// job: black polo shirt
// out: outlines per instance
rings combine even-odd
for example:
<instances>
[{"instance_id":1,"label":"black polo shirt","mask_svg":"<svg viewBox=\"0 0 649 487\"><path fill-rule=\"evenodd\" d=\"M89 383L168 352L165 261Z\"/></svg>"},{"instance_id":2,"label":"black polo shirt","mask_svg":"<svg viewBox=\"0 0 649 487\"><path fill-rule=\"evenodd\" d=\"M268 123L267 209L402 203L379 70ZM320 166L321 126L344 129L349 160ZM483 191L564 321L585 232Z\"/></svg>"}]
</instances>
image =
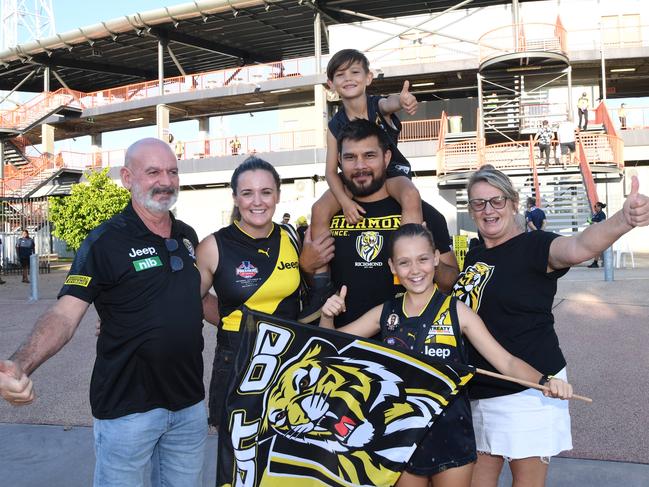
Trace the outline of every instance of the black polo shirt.
<instances>
[{"instance_id":1,"label":"black polo shirt","mask_svg":"<svg viewBox=\"0 0 649 487\"><path fill-rule=\"evenodd\" d=\"M172 217L171 237L178 242L178 249L170 252L165 245L165 239L150 232L129 203L122 212L93 230L81 245L59 296L70 295L94 304L101 320L101 331L97 343L97 354L90 387L90 399L93 416L100 419L110 419L158 408L177 410L196 404L204 398L202 350L202 307L200 295L200 276L195 263L195 247L198 242L195 230ZM183 260L183 269L174 272L169 264L172 254Z\"/></svg>"}]
</instances>

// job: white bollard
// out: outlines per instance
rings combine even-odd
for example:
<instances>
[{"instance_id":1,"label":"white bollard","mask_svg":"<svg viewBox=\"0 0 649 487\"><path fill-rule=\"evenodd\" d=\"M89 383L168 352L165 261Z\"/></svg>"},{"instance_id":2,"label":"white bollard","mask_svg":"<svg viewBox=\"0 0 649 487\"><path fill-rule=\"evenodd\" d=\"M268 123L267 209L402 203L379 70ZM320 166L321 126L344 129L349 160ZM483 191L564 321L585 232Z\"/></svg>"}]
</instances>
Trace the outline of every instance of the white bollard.
<instances>
[{"instance_id":1,"label":"white bollard","mask_svg":"<svg viewBox=\"0 0 649 487\"><path fill-rule=\"evenodd\" d=\"M34 302L38 301L38 287L39 265L39 254L31 254L30 257L30 286L31 294L29 298L29 302Z\"/></svg>"},{"instance_id":2,"label":"white bollard","mask_svg":"<svg viewBox=\"0 0 649 487\"><path fill-rule=\"evenodd\" d=\"M609 247L603 251L603 257L604 277L606 282L614 281L614 258L613 254L612 247Z\"/></svg>"}]
</instances>

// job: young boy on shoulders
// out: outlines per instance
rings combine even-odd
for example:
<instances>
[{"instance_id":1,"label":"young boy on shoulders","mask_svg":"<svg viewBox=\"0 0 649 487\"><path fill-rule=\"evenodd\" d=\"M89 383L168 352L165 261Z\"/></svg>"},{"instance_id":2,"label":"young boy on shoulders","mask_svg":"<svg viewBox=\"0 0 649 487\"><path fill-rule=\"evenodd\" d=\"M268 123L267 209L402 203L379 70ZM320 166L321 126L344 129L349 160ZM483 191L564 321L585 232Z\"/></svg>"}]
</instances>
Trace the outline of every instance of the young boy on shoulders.
<instances>
[{"instance_id":1,"label":"young boy on shoulders","mask_svg":"<svg viewBox=\"0 0 649 487\"><path fill-rule=\"evenodd\" d=\"M402 109L411 114L416 113L417 99L408 91L409 83L405 81L401 93L384 97L366 95L366 89L373 81L373 75L369 68L369 62L364 54L354 49L346 49L336 53L331 59L327 67L328 86L338 94L342 101L342 106L328 124L326 163L325 176L330 189L312 207L312 236L320 235L328 230L331 218L342 209L346 221L353 224L362 221L364 210L346 191L338 171L338 149L336 139L338 132L350 121L356 119L366 119L376 123L387 132L391 140L392 159L388 167L386 187L390 196L397 200L402 209L401 223L421 223L423 219L419 192L412 182L410 165L406 158L399 152L396 146L402 124L394 113Z\"/></svg>"}]
</instances>

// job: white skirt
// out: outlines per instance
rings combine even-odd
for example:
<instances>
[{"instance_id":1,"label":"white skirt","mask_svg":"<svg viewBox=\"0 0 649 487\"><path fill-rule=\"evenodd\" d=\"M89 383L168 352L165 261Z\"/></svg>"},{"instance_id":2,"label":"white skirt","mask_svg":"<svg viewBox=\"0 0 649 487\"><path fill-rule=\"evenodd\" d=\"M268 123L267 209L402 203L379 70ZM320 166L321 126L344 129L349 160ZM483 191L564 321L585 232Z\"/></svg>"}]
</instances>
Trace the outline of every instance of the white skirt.
<instances>
[{"instance_id":1,"label":"white skirt","mask_svg":"<svg viewBox=\"0 0 649 487\"><path fill-rule=\"evenodd\" d=\"M493 398L476 400L471 402L472 415L478 452L501 456L511 459L519 459L531 457L552 457L563 451L572 449L571 425L568 407L569 401L545 397L540 390L528 389L519 393ZM566 368L555 375L566 381Z\"/></svg>"}]
</instances>

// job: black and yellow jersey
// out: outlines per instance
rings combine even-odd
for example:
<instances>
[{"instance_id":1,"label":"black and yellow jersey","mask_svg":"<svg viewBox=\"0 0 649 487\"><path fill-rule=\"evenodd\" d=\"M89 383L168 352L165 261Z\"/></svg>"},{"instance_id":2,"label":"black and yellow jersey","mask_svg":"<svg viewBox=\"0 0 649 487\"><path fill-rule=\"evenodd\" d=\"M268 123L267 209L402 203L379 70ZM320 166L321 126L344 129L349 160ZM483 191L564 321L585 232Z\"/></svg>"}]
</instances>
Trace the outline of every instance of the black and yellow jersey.
<instances>
[{"instance_id":1,"label":"black and yellow jersey","mask_svg":"<svg viewBox=\"0 0 649 487\"><path fill-rule=\"evenodd\" d=\"M299 295L300 275L298 254L286 231L276 224L266 238L253 238L242 230L236 222L214 233L219 253L219 262L213 277L213 287L217 295L223 331L238 332L242 313L242 306L287 319L296 319L299 309Z\"/></svg>"}]
</instances>

